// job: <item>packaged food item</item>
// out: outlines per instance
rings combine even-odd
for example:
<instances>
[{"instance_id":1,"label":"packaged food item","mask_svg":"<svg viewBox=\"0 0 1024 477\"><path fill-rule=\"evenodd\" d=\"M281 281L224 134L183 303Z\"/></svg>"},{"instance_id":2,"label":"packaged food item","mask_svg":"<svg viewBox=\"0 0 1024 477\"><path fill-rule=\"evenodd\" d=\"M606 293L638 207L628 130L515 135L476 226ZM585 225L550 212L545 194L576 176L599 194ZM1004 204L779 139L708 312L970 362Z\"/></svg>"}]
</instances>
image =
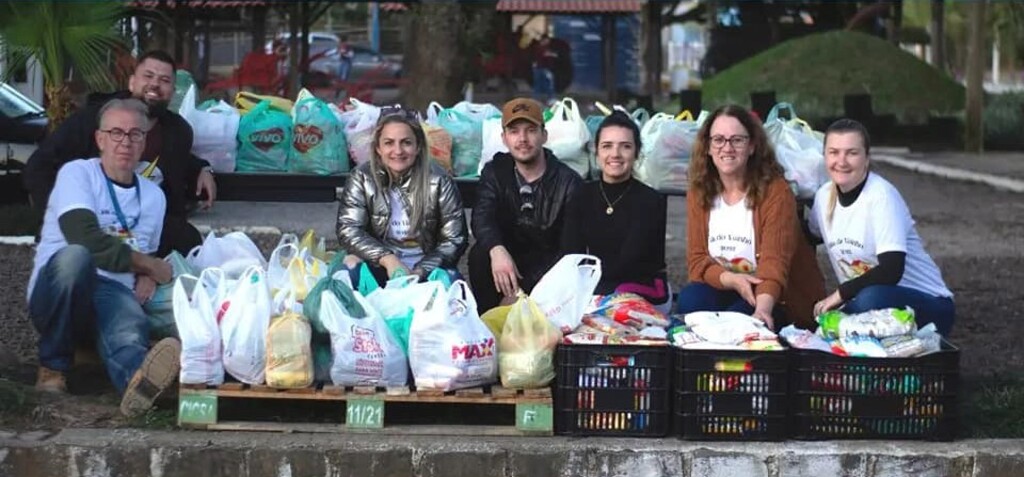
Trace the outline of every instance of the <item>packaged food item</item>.
<instances>
[{"instance_id":1,"label":"packaged food item","mask_svg":"<svg viewBox=\"0 0 1024 477\"><path fill-rule=\"evenodd\" d=\"M849 356L860 357L887 357L886 351L883 345L876 337L852 335L851 336L840 338L839 343Z\"/></svg>"},{"instance_id":2,"label":"packaged food item","mask_svg":"<svg viewBox=\"0 0 1024 477\"><path fill-rule=\"evenodd\" d=\"M655 326L665 328L669 326L669 319L641 296L631 293L616 293L596 297L592 303L589 313L604 316L612 319L619 323L639 329L649 326Z\"/></svg>"},{"instance_id":3,"label":"packaged food item","mask_svg":"<svg viewBox=\"0 0 1024 477\"><path fill-rule=\"evenodd\" d=\"M800 329L792 325L789 325L780 330L779 334L791 347L802 349L812 349L832 353L832 346L820 336L810 330Z\"/></svg>"},{"instance_id":4,"label":"packaged food item","mask_svg":"<svg viewBox=\"0 0 1024 477\"><path fill-rule=\"evenodd\" d=\"M610 335L603 333L572 333L563 337L563 344L574 344L597 345L613 344L610 339Z\"/></svg>"},{"instance_id":5,"label":"packaged food item","mask_svg":"<svg viewBox=\"0 0 1024 477\"><path fill-rule=\"evenodd\" d=\"M867 336L879 338L909 334L913 334L917 330L913 308L907 307L903 309L889 308L869 311L857 314L846 314L837 310L832 310L817 317L819 325L818 333L825 338L841 338L853 336Z\"/></svg>"},{"instance_id":6,"label":"packaged food item","mask_svg":"<svg viewBox=\"0 0 1024 477\"><path fill-rule=\"evenodd\" d=\"M887 356L892 357L910 357L920 355L924 350L924 343L919 339L912 335L901 335L881 339L881 344L885 350Z\"/></svg>"},{"instance_id":7,"label":"packaged food item","mask_svg":"<svg viewBox=\"0 0 1024 477\"><path fill-rule=\"evenodd\" d=\"M637 333L637 330L621 324L603 316L588 314L583 316L582 322L583 324L599 331L610 335L623 336Z\"/></svg>"}]
</instances>

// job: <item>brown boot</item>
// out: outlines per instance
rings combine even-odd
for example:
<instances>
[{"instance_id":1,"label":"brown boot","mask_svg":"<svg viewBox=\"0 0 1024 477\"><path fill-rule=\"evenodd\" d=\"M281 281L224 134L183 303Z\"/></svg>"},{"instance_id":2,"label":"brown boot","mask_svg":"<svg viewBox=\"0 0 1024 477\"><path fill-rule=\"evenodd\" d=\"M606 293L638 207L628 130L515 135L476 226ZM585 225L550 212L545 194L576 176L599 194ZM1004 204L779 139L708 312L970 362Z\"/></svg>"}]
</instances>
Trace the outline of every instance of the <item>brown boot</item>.
<instances>
[{"instance_id":1,"label":"brown boot","mask_svg":"<svg viewBox=\"0 0 1024 477\"><path fill-rule=\"evenodd\" d=\"M142 364L132 377L124 393L120 407L121 413L128 417L132 417L140 415L152 407L154 401L177 381L180 370L180 362L181 346L179 340L172 338L165 338L154 345L147 354Z\"/></svg>"},{"instance_id":2,"label":"brown boot","mask_svg":"<svg viewBox=\"0 0 1024 477\"><path fill-rule=\"evenodd\" d=\"M37 391L51 393L67 393L66 379L63 372L50 369L43 366L39 366L35 388Z\"/></svg>"}]
</instances>

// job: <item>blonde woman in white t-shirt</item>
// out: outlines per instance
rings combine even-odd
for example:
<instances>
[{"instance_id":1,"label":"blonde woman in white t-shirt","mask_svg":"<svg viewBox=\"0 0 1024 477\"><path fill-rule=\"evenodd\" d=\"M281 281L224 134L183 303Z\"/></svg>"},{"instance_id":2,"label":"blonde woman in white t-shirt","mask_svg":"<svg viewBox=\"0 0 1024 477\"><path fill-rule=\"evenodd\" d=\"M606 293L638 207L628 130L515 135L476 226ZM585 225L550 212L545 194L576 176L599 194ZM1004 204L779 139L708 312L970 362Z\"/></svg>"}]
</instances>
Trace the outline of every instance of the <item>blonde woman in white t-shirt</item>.
<instances>
[{"instance_id":1,"label":"blonde woman in white t-shirt","mask_svg":"<svg viewBox=\"0 0 1024 477\"><path fill-rule=\"evenodd\" d=\"M918 326L933 322L941 334L948 335L954 322L955 310L952 294L943 281L940 270L925 250L906 203L894 186L876 173L870 171L870 138L862 123L848 119L839 119L826 130L824 150L826 167L831 180L817 192L809 221L811 232L823 241L840 285L834 292L814 305L815 315L837 308L849 313L858 313L874 309L910 307L914 309Z\"/></svg>"}]
</instances>

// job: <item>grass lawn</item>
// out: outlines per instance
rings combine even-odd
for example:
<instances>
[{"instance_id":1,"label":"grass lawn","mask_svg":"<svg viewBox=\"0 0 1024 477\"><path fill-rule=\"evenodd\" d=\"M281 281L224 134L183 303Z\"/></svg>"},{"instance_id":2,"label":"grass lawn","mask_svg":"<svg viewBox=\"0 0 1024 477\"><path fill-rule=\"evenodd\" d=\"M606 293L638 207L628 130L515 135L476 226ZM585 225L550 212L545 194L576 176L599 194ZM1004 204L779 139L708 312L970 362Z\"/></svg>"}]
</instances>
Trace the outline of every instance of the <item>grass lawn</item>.
<instances>
[{"instance_id":1,"label":"grass lawn","mask_svg":"<svg viewBox=\"0 0 1024 477\"><path fill-rule=\"evenodd\" d=\"M843 112L843 97L847 94L872 94L874 113L879 114L893 113L904 123L923 123L929 114L942 115L955 114L964 108L965 88L948 76L903 50L877 37L857 32L835 31L798 38L785 42L737 64L703 82L703 108L710 110L722 104L733 103L749 106L749 93L753 91L775 91L779 101L791 102L800 116L815 119L840 116Z\"/></svg>"}]
</instances>

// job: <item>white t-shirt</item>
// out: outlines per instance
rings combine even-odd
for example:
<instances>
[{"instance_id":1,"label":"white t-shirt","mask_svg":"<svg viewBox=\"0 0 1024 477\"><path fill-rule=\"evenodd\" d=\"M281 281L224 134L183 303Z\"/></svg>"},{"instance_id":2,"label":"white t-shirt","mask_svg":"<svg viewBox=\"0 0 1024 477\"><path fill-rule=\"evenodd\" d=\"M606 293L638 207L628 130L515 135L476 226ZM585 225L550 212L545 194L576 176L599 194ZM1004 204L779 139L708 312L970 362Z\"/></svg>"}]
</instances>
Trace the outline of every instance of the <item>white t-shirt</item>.
<instances>
[{"instance_id":1,"label":"white t-shirt","mask_svg":"<svg viewBox=\"0 0 1024 477\"><path fill-rule=\"evenodd\" d=\"M158 186L136 174L135 179L139 185L138 194L135 187L124 187L111 183L122 212L129 226L138 220L131 229L131 238L123 229L114 209L107 184L107 178L102 170L99 158L74 160L64 165L59 171L45 211L40 241L37 247L33 270L27 290L30 297L39 271L53 255L68 245L57 221L62 214L75 209L87 209L96 215L100 229L107 234L116 236L133 246L136 251L148 254L157 251L162 230L166 201L163 191ZM117 281L133 290L135 281L133 273L114 273L100 269L99 274Z\"/></svg>"},{"instance_id":2,"label":"white t-shirt","mask_svg":"<svg viewBox=\"0 0 1024 477\"><path fill-rule=\"evenodd\" d=\"M709 214L708 251L710 256L729 271L738 273L753 274L757 268L753 211L749 208L745 197L733 205L728 205L720 194L715 200Z\"/></svg>"},{"instance_id":3,"label":"white t-shirt","mask_svg":"<svg viewBox=\"0 0 1024 477\"><path fill-rule=\"evenodd\" d=\"M390 214L388 233L388 237L392 243L397 244L396 249L397 255L403 265L411 269L423 258L424 254L418 240L417 231L412 230L410 217L398 190L393 188L389 190Z\"/></svg>"},{"instance_id":4,"label":"white t-shirt","mask_svg":"<svg viewBox=\"0 0 1024 477\"><path fill-rule=\"evenodd\" d=\"M831 182L827 183L817 191L809 220L810 231L824 240L837 279L842 283L862 275L878 264L877 255L888 252L904 252L906 256L904 274L897 285L914 289L937 297L952 297L951 291L946 287L938 267L924 249L923 244L914 226L914 221L904 200L893 185L875 173L870 173L864 187L855 201L848 207L842 206L837 199L831 223L825 226L829 199L833 186Z\"/></svg>"}]
</instances>

